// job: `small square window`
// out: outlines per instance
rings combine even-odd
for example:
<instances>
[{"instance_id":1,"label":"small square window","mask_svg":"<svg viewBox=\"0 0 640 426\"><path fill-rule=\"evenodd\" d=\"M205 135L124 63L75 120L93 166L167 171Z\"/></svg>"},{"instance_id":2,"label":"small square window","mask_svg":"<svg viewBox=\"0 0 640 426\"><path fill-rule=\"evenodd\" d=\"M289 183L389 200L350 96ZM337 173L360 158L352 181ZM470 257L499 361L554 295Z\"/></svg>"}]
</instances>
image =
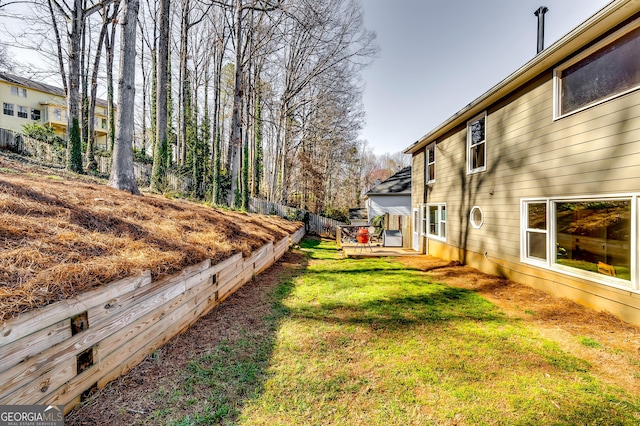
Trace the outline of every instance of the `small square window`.
<instances>
[{"instance_id":1,"label":"small square window","mask_svg":"<svg viewBox=\"0 0 640 426\"><path fill-rule=\"evenodd\" d=\"M31 112L31 120L38 121L41 119L41 111L38 109L33 109L32 107Z\"/></svg>"}]
</instances>

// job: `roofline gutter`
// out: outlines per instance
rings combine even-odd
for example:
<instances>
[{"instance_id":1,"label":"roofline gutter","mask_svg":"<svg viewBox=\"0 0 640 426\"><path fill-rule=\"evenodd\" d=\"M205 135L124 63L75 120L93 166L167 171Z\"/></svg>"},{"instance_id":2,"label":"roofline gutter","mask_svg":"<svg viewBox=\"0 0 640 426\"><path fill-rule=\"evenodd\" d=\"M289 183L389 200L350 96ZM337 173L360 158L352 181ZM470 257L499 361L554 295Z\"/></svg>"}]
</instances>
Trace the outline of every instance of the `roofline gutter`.
<instances>
[{"instance_id":1,"label":"roofline gutter","mask_svg":"<svg viewBox=\"0 0 640 426\"><path fill-rule=\"evenodd\" d=\"M407 154L413 154L460 124L470 119L535 77L564 59L569 55L605 33L614 26L640 12L640 0L616 0L603 8L549 47L538 54L510 75L407 148L403 152Z\"/></svg>"}]
</instances>

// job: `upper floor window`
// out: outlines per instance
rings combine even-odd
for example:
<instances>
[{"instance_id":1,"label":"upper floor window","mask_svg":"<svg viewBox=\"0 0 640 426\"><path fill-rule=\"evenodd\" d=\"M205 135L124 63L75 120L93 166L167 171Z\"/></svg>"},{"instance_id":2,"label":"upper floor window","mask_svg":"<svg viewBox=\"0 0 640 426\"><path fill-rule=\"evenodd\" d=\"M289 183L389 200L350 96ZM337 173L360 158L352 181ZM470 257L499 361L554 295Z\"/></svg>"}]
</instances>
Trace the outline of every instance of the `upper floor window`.
<instances>
[{"instance_id":1,"label":"upper floor window","mask_svg":"<svg viewBox=\"0 0 640 426\"><path fill-rule=\"evenodd\" d=\"M61 109L57 108L56 107L53 111L54 120L59 121L63 120L62 119L62 114Z\"/></svg>"},{"instance_id":2,"label":"upper floor window","mask_svg":"<svg viewBox=\"0 0 640 426\"><path fill-rule=\"evenodd\" d=\"M12 104L7 103L3 103L3 114L5 115L9 115L13 116L14 114L14 105Z\"/></svg>"},{"instance_id":3,"label":"upper floor window","mask_svg":"<svg viewBox=\"0 0 640 426\"><path fill-rule=\"evenodd\" d=\"M436 163L436 143L434 142L426 148L425 159L426 166L425 175L425 183L431 183L435 182L436 178L436 169L435 171Z\"/></svg>"},{"instance_id":4,"label":"upper floor window","mask_svg":"<svg viewBox=\"0 0 640 426\"><path fill-rule=\"evenodd\" d=\"M28 118L29 116L28 112L29 112L28 108L23 106L18 106L17 115L20 118Z\"/></svg>"},{"instance_id":5,"label":"upper floor window","mask_svg":"<svg viewBox=\"0 0 640 426\"><path fill-rule=\"evenodd\" d=\"M485 171L486 169L486 112L469 121L467 124L467 174Z\"/></svg>"},{"instance_id":6,"label":"upper floor window","mask_svg":"<svg viewBox=\"0 0 640 426\"><path fill-rule=\"evenodd\" d=\"M11 94L17 96L25 98L27 97L27 92L25 88L20 88L16 86L12 86L11 89Z\"/></svg>"},{"instance_id":7,"label":"upper floor window","mask_svg":"<svg viewBox=\"0 0 640 426\"><path fill-rule=\"evenodd\" d=\"M41 119L41 111L38 109L33 109L32 107L31 112L31 120L38 121Z\"/></svg>"},{"instance_id":8,"label":"upper floor window","mask_svg":"<svg viewBox=\"0 0 640 426\"><path fill-rule=\"evenodd\" d=\"M571 60L560 66L554 70L555 103L554 108L554 117L558 118L587 108L632 91L640 87L640 21L636 21L629 26L618 31Z\"/></svg>"}]
</instances>

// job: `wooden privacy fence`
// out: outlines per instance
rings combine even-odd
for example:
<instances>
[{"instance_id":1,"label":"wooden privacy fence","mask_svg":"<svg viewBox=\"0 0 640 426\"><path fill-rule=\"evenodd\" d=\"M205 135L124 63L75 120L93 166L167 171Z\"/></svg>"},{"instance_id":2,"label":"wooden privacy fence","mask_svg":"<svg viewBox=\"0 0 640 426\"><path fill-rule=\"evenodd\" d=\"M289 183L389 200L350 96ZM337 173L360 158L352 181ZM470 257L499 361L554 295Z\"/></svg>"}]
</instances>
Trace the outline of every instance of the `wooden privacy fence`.
<instances>
[{"instance_id":1,"label":"wooden privacy fence","mask_svg":"<svg viewBox=\"0 0 640 426\"><path fill-rule=\"evenodd\" d=\"M129 371L156 349L187 328L257 274L268 268L286 252L291 244L300 242L305 233L303 228L275 243L268 243L244 260L240 252L213 266L209 260L187 268L175 275L153 283L149 272L118 281L70 299L25 313L4 323L0 329L0 405L47 404L65 406L65 413L69 412L90 389L104 385Z\"/></svg>"},{"instance_id":2,"label":"wooden privacy fence","mask_svg":"<svg viewBox=\"0 0 640 426\"><path fill-rule=\"evenodd\" d=\"M0 128L0 149L7 149L13 151L17 151L20 144L20 134L15 133L11 130L5 129Z\"/></svg>"},{"instance_id":3,"label":"wooden privacy fence","mask_svg":"<svg viewBox=\"0 0 640 426\"><path fill-rule=\"evenodd\" d=\"M281 217L304 222L307 232L313 232L322 235L335 235L337 227L346 225L346 223L321 216L299 209L294 208L271 202L261 199L250 197L249 202L249 211L254 213L267 214L274 214Z\"/></svg>"}]
</instances>

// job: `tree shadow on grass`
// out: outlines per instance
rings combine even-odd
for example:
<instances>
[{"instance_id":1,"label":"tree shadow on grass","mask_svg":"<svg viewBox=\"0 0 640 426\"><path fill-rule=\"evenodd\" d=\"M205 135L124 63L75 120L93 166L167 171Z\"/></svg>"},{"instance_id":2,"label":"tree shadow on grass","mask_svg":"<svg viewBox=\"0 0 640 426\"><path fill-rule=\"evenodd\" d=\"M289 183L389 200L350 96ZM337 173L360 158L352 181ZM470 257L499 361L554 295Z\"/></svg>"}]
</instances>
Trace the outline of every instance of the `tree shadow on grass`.
<instances>
[{"instance_id":1,"label":"tree shadow on grass","mask_svg":"<svg viewBox=\"0 0 640 426\"><path fill-rule=\"evenodd\" d=\"M424 294L387 296L356 302L332 300L314 304L300 305L291 310L291 317L320 321L326 323L355 324L367 326L377 330L381 329L392 330L408 328L423 324L446 323L458 321L501 322L507 321L504 314L499 311L496 307L470 291L441 285L437 285L434 290Z\"/></svg>"}]
</instances>

